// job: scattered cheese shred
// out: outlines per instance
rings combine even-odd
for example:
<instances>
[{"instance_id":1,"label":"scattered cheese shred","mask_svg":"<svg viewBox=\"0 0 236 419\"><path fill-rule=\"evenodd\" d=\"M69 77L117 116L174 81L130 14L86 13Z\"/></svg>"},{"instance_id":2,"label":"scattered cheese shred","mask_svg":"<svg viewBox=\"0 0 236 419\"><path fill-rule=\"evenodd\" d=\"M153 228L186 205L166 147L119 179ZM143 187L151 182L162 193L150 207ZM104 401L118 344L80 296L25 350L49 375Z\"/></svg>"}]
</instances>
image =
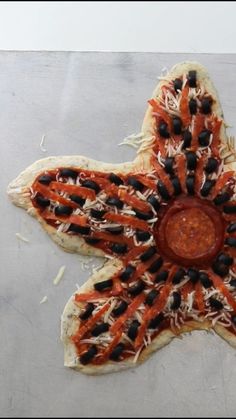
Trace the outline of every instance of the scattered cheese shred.
<instances>
[{"instance_id":1,"label":"scattered cheese shred","mask_svg":"<svg viewBox=\"0 0 236 419\"><path fill-rule=\"evenodd\" d=\"M44 146L45 137L46 137L44 133L43 135L40 143L40 147L41 151L46 152L47 151L45 147Z\"/></svg>"},{"instance_id":2,"label":"scattered cheese shred","mask_svg":"<svg viewBox=\"0 0 236 419\"><path fill-rule=\"evenodd\" d=\"M16 233L16 237L20 240L27 243L30 242L28 241L30 240L25 237L20 233Z\"/></svg>"},{"instance_id":3,"label":"scattered cheese shred","mask_svg":"<svg viewBox=\"0 0 236 419\"><path fill-rule=\"evenodd\" d=\"M137 363L138 359L140 355L144 345L142 345L134 357L132 362L135 363Z\"/></svg>"},{"instance_id":4,"label":"scattered cheese shred","mask_svg":"<svg viewBox=\"0 0 236 419\"><path fill-rule=\"evenodd\" d=\"M58 285L62 278L63 277L66 266L64 265L62 266L61 266L56 276L53 281L54 286L55 285Z\"/></svg>"},{"instance_id":5,"label":"scattered cheese shred","mask_svg":"<svg viewBox=\"0 0 236 419\"><path fill-rule=\"evenodd\" d=\"M48 301L48 297L46 296L44 296L40 302L39 304L42 304Z\"/></svg>"}]
</instances>

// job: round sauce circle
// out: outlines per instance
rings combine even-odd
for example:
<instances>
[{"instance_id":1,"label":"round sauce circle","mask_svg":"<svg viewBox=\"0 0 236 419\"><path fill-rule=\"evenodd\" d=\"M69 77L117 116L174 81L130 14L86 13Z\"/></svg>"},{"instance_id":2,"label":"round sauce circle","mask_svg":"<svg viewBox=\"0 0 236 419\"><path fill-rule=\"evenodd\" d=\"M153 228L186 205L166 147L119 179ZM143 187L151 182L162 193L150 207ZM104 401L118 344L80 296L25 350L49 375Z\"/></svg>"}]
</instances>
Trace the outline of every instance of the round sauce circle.
<instances>
[{"instance_id":1,"label":"round sauce circle","mask_svg":"<svg viewBox=\"0 0 236 419\"><path fill-rule=\"evenodd\" d=\"M170 248L177 256L184 257L187 259L195 258L203 255L215 246L216 234L214 223L208 215L198 208L191 208L189 209L184 209L174 214L167 222L165 232L167 243Z\"/></svg>"},{"instance_id":2,"label":"round sauce circle","mask_svg":"<svg viewBox=\"0 0 236 419\"><path fill-rule=\"evenodd\" d=\"M208 201L197 198L186 197L182 196L171 203L162 216L155 229L155 236L159 252L164 256L171 260L184 266L208 266L220 250L223 243L225 228L225 223L221 216L220 212Z\"/></svg>"}]
</instances>

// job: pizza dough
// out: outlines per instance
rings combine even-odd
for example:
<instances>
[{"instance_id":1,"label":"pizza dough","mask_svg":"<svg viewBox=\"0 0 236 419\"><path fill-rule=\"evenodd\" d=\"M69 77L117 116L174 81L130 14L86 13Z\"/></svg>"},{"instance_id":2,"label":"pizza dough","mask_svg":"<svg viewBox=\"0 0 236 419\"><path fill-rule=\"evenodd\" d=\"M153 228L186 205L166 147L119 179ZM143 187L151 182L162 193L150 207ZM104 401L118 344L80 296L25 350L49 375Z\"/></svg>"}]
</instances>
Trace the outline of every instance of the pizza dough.
<instances>
[{"instance_id":1,"label":"pizza dough","mask_svg":"<svg viewBox=\"0 0 236 419\"><path fill-rule=\"evenodd\" d=\"M51 157L37 161L18 176L8 187L8 195L14 204L24 208L31 215L36 217L53 240L67 251L96 256L108 255L110 259L99 272L95 273L69 300L62 315L61 336L65 350L65 365L89 374L98 374L116 371L136 366L180 334L197 329L208 330L212 328L232 345L236 347L236 309L234 277L234 258L235 254L234 224L235 152L226 134L222 111L217 93L206 70L197 62L183 62L175 66L158 84L149 103L142 126L143 141L134 161L115 165L96 161L80 156L67 156ZM197 235L198 223L206 223L209 236ZM184 251L187 239L193 233L193 243ZM158 240L162 230L164 247Z\"/></svg>"}]
</instances>

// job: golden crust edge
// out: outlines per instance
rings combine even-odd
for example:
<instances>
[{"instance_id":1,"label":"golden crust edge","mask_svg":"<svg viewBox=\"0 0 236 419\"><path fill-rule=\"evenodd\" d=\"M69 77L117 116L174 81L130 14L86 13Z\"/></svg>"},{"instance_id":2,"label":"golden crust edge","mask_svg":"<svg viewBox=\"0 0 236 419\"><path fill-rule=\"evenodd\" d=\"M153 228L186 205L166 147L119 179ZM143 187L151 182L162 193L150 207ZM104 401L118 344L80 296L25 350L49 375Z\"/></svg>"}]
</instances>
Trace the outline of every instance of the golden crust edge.
<instances>
[{"instance_id":1,"label":"golden crust edge","mask_svg":"<svg viewBox=\"0 0 236 419\"><path fill-rule=\"evenodd\" d=\"M131 359L121 362L115 362L109 361L102 365L97 366L95 365L85 365L80 364L74 350L73 344L68 340L68 343L63 345L65 349L64 362L64 366L77 370L85 374L92 375L96 375L117 372L127 369L137 367L143 363L155 352L159 350L171 342L175 338L195 330L204 330L208 331L211 329L211 325L209 321L198 322L196 321L189 321L178 330L178 334L176 334L170 329L163 330L153 341L148 347L143 350L138 360L134 364L133 359Z\"/></svg>"}]
</instances>

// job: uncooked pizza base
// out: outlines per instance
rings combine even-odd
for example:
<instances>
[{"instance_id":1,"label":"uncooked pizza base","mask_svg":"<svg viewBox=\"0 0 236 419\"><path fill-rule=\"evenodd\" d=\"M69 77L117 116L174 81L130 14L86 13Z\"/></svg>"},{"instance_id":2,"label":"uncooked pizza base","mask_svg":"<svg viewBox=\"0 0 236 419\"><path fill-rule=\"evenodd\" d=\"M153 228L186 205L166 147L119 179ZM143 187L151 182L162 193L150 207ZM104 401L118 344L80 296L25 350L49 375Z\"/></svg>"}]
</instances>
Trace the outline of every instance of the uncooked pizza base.
<instances>
[{"instance_id":1,"label":"uncooked pizza base","mask_svg":"<svg viewBox=\"0 0 236 419\"><path fill-rule=\"evenodd\" d=\"M41 172L60 167L76 167L93 171L110 172L121 174L136 173L143 170L147 171L152 167L151 160L153 154L150 145L150 141L155 135L155 120L152 114L153 108L149 105L143 121L142 131L148 140L149 147L143 147L134 161L115 165L96 161L82 156L67 156L51 157L37 161L20 174L8 187L8 194L13 203L27 210L29 214L37 218L52 239L66 251L95 256L104 256L104 251L88 245L82 237L76 236L69 236L65 233L59 232L45 221L38 213L32 204L30 188L34 180ZM161 348L167 344L176 336L171 329L162 330L149 346L143 349L137 361L132 358L117 362L109 361L102 365L82 365L77 354L75 345L71 342L71 337L79 327L78 315L80 311L79 304L75 303L73 295L68 302L62 315L61 337L65 350L65 366L76 368L87 374L98 374L121 370L135 366L141 363L151 355L151 353ZM197 71L198 79L213 99L213 111L218 117L222 117L222 111L217 93L205 69L199 64L195 62L185 62L175 66L156 87L153 93L153 98L158 98L165 83L186 74L193 69ZM113 275L122 268L123 264L121 260L114 258L105 264L101 270L93 275L75 294L90 292L93 288L94 283L99 282L103 279ZM229 146L224 124L222 124L220 133L221 147L220 155L224 162L225 170L235 170L236 166L234 153ZM205 330L212 329L212 324L209 320L199 317L199 321L192 320L187 322L179 328L178 334L189 332L196 329ZM233 346L236 347L236 337L223 326L216 324L213 329Z\"/></svg>"}]
</instances>

